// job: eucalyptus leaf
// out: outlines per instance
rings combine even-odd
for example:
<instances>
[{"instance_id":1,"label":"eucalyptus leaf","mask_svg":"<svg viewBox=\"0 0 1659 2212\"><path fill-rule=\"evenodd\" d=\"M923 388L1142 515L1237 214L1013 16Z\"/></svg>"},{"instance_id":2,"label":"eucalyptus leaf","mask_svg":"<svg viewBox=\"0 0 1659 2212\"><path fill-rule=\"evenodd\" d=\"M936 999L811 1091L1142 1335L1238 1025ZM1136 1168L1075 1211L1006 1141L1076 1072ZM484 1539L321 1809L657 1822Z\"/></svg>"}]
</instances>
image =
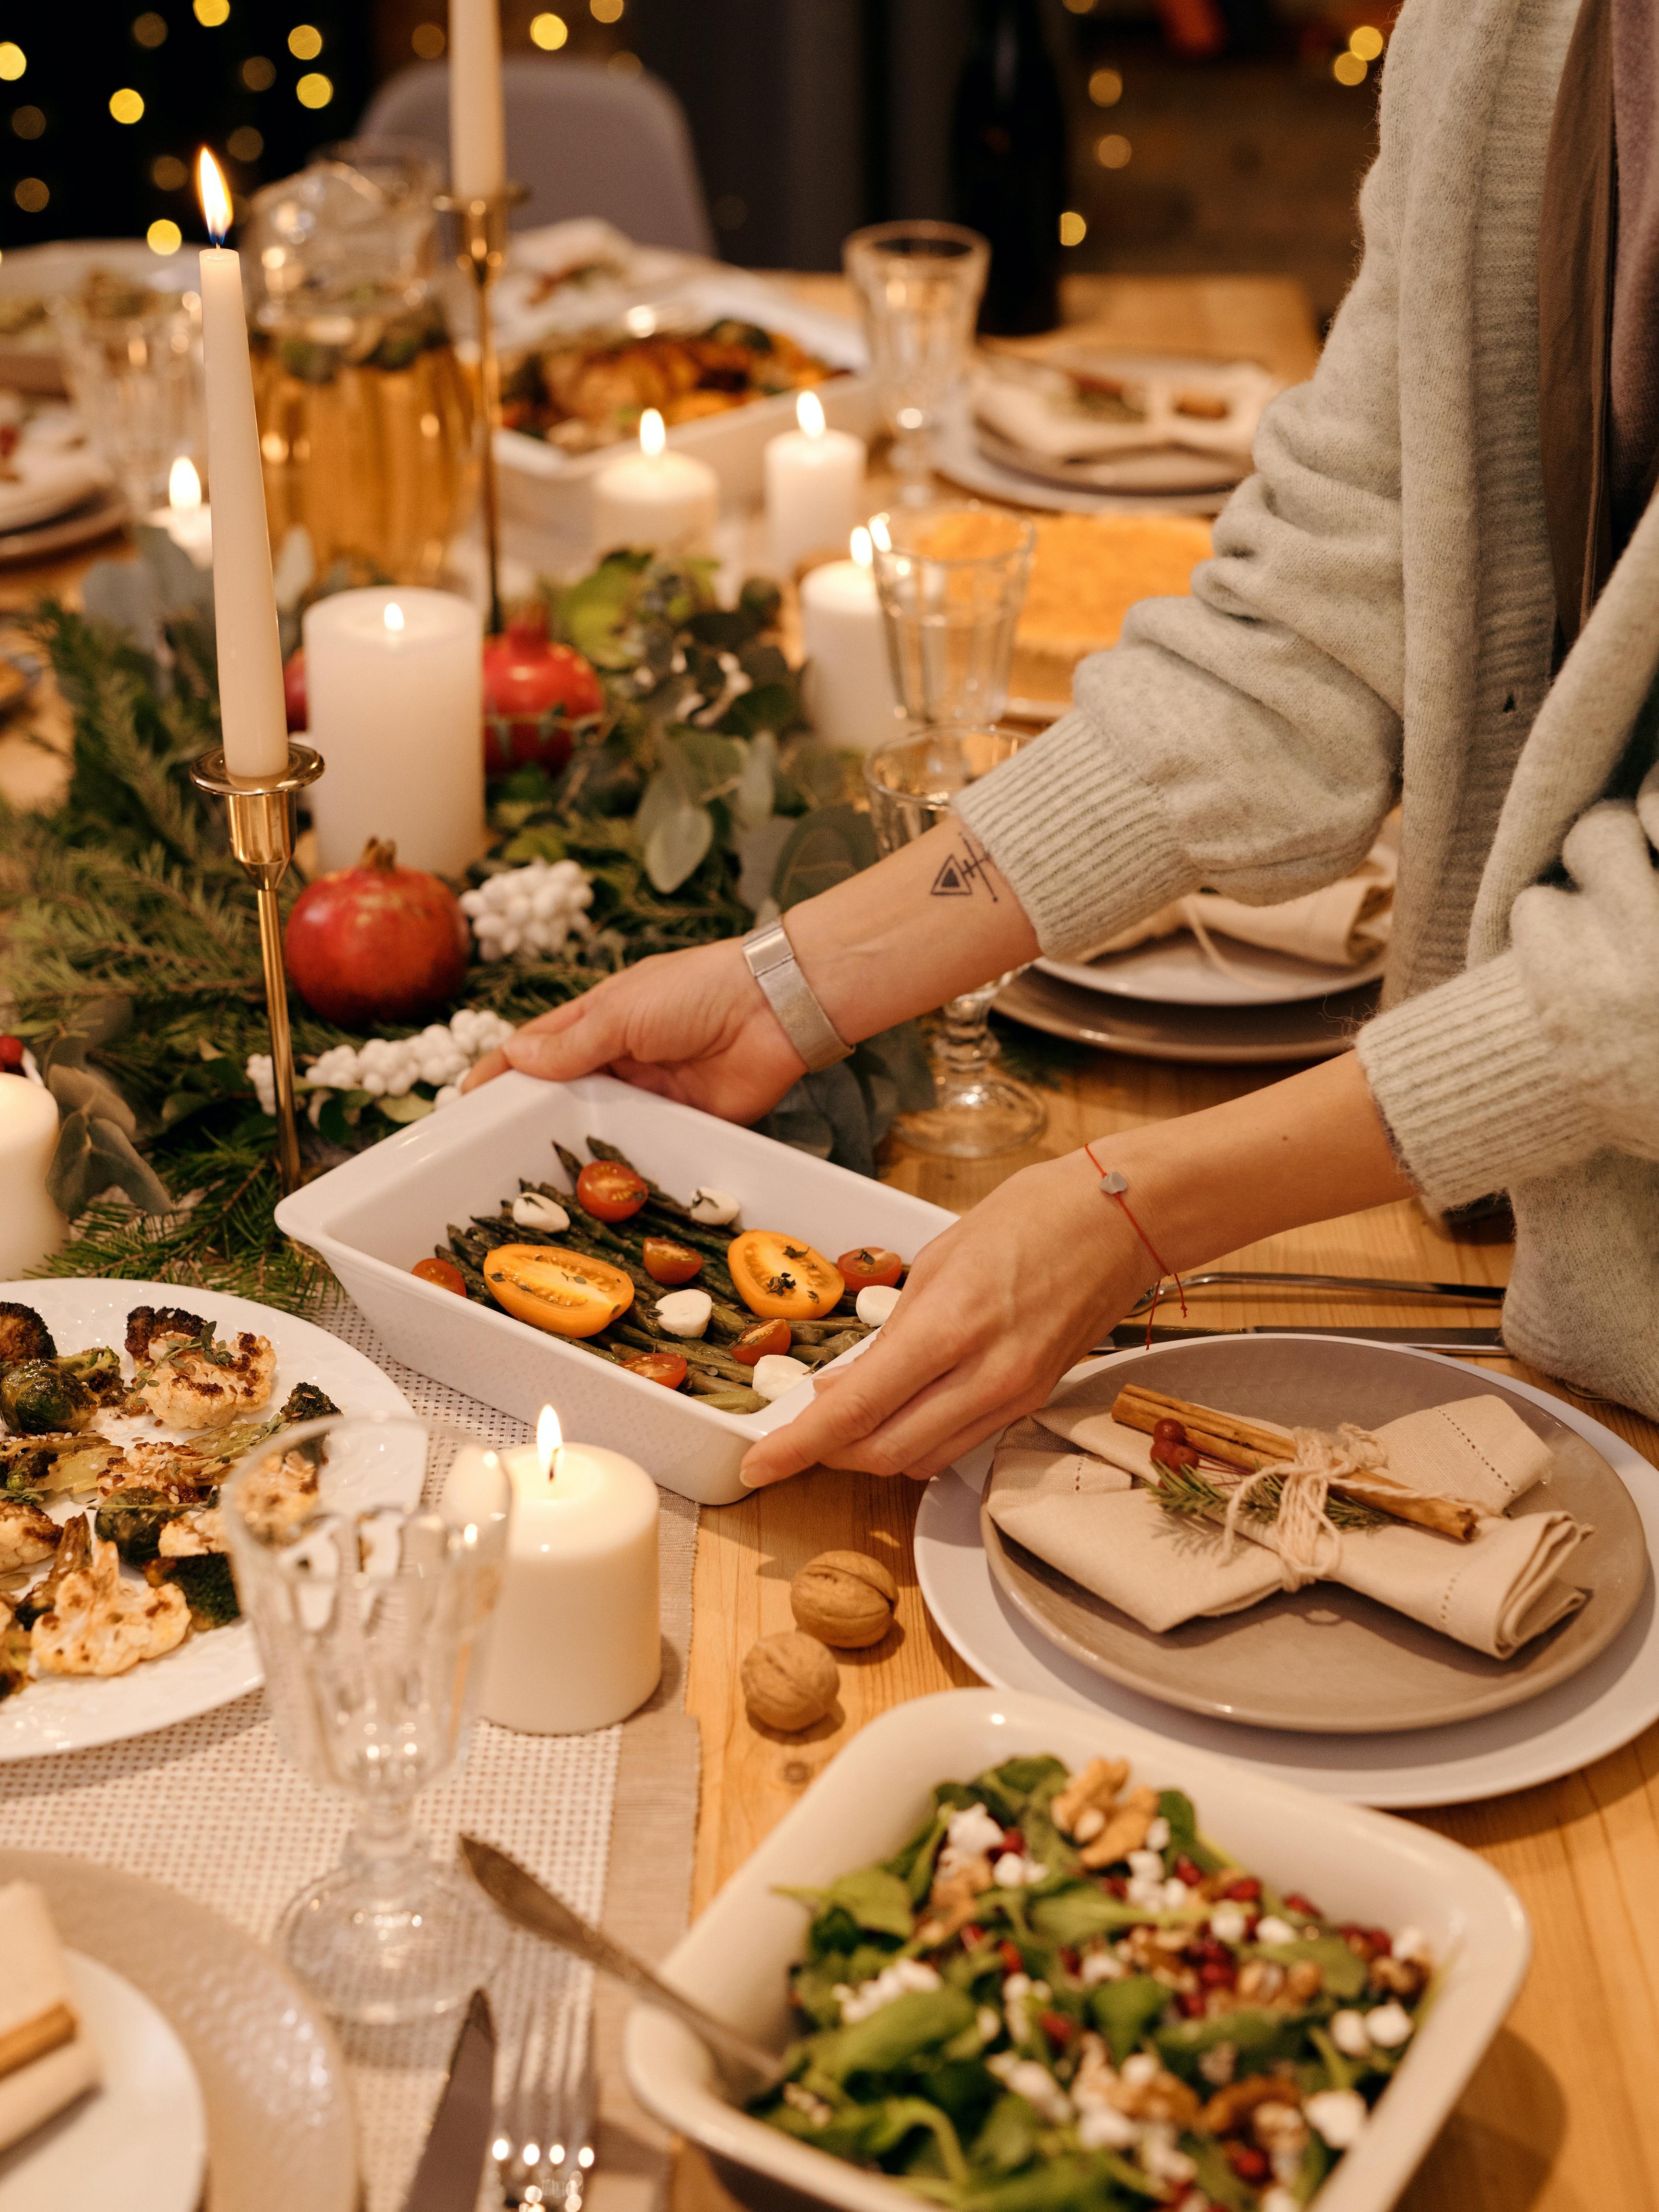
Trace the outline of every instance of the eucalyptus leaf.
<instances>
[{"instance_id":1,"label":"eucalyptus leaf","mask_svg":"<svg viewBox=\"0 0 1659 2212\"><path fill-rule=\"evenodd\" d=\"M733 842L739 866L736 895L751 912L757 914L769 898L771 886L784 846L797 827L790 817L774 814L753 829L739 828Z\"/></svg>"},{"instance_id":2,"label":"eucalyptus leaf","mask_svg":"<svg viewBox=\"0 0 1659 2212\"><path fill-rule=\"evenodd\" d=\"M400 1125L411 1123L425 1117L434 1112L435 1101L413 1091L398 1097L381 1097L377 1102L380 1114L390 1121Z\"/></svg>"},{"instance_id":3,"label":"eucalyptus leaf","mask_svg":"<svg viewBox=\"0 0 1659 2212\"><path fill-rule=\"evenodd\" d=\"M665 763L676 754L684 764L688 786L694 796L702 802L734 790L747 767L747 750L738 739L716 731L688 726L663 740L663 756Z\"/></svg>"},{"instance_id":4,"label":"eucalyptus leaf","mask_svg":"<svg viewBox=\"0 0 1659 2212\"><path fill-rule=\"evenodd\" d=\"M712 846L714 825L706 808L684 801L675 811L659 822L642 843L646 870L654 887L665 895L679 888L696 870Z\"/></svg>"},{"instance_id":5,"label":"eucalyptus leaf","mask_svg":"<svg viewBox=\"0 0 1659 2212\"><path fill-rule=\"evenodd\" d=\"M868 817L848 804L822 807L801 817L781 854L772 887L772 896L782 912L873 865L879 856Z\"/></svg>"},{"instance_id":6,"label":"eucalyptus leaf","mask_svg":"<svg viewBox=\"0 0 1659 2212\"><path fill-rule=\"evenodd\" d=\"M776 739L771 730L761 730L746 745L744 763L732 800L732 811L738 823L745 830L757 830L772 819L775 793Z\"/></svg>"},{"instance_id":7,"label":"eucalyptus leaf","mask_svg":"<svg viewBox=\"0 0 1659 2212\"><path fill-rule=\"evenodd\" d=\"M157 1216L176 1211L174 1200L131 1144L125 1132L112 1121L76 1109L64 1119L46 1178L46 1193L62 1213L72 1219L80 1216L93 1201L112 1188L122 1189L141 1211Z\"/></svg>"}]
</instances>

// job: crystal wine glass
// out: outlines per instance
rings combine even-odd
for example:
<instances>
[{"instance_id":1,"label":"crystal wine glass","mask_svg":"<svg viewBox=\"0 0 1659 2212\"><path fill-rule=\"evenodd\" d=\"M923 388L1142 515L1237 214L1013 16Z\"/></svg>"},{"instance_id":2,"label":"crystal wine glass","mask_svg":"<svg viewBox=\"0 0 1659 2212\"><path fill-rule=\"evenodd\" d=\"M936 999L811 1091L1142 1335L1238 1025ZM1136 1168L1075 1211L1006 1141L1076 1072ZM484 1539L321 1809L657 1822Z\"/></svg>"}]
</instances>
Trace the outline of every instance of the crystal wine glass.
<instances>
[{"instance_id":1,"label":"crystal wine glass","mask_svg":"<svg viewBox=\"0 0 1659 2212\"><path fill-rule=\"evenodd\" d=\"M929 495L938 428L963 379L989 264L989 245L979 234L955 225L931 221L906 221L873 226L854 233L843 245L844 266L858 296L884 410L895 439L891 462L903 485L900 496L908 502Z\"/></svg>"},{"instance_id":2,"label":"crystal wine glass","mask_svg":"<svg viewBox=\"0 0 1659 2212\"><path fill-rule=\"evenodd\" d=\"M343 1863L291 1900L278 1939L290 1965L338 2018L380 2026L434 2016L464 2002L501 1954L505 1934L471 1884L428 1860L412 1825L414 1799L457 1763L470 1732L487 1635L504 1571L512 1484L499 1455L461 1432L408 1416L342 1416L291 1427L243 1460L224 1492L224 1522L239 1595L255 1631L276 1731L286 1753L319 1787L352 1801L357 1814Z\"/></svg>"},{"instance_id":3,"label":"crystal wine glass","mask_svg":"<svg viewBox=\"0 0 1659 2212\"><path fill-rule=\"evenodd\" d=\"M970 501L936 501L877 515L870 522L872 563L896 695L907 715L918 723L994 725L1007 701L1015 635L1036 543L1036 525L1027 519Z\"/></svg>"},{"instance_id":4,"label":"crystal wine glass","mask_svg":"<svg viewBox=\"0 0 1659 2212\"><path fill-rule=\"evenodd\" d=\"M1047 1111L1030 1089L1001 1072L998 1045L988 1029L990 1006L1007 975L949 1000L937 1020L930 1054L937 1101L933 1107L899 1117L893 1129L903 1142L922 1152L980 1159L1022 1148L1042 1134ZM884 854L894 852L949 817L954 797L1030 741L1030 734L994 726L937 725L884 745L866 758L865 776L876 838Z\"/></svg>"}]
</instances>

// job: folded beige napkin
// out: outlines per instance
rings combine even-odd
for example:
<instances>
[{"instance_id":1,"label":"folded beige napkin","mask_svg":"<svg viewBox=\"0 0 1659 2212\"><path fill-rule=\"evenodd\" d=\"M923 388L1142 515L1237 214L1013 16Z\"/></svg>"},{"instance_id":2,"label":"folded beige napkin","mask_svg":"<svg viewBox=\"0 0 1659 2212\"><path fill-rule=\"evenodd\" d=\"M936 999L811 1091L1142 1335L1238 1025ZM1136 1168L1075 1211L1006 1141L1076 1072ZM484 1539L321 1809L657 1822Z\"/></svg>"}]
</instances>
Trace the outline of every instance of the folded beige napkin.
<instances>
[{"instance_id":1,"label":"folded beige napkin","mask_svg":"<svg viewBox=\"0 0 1659 2212\"><path fill-rule=\"evenodd\" d=\"M1411 1488L1462 1498L1486 1510L1476 1536L1466 1545L1399 1523L1344 1534L1328 1577L1499 1660L1581 1607L1586 1595L1559 1580L1562 1570L1592 1531L1560 1511L1503 1519L1504 1509L1548 1474L1550 1450L1501 1398L1484 1395L1402 1417L1374 1431L1388 1450L1388 1474ZM1271 1524L1243 1518L1239 1531L1252 1540L1230 1556L1219 1527L1171 1519L1146 1491L1115 1489L1114 1474L1152 1480L1151 1437L1110 1419L1118 1379L1109 1370L1063 1390L1035 1419L1008 1431L994 1462L988 1508L998 1526L1035 1553L1158 1633L1189 1618L1234 1612L1281 1587ZM1251 1551L1263 1555L1254 1577L1239 1571ZM1099 1476L1081 1471L1087 1458L1105 1462Z\"/></svg>"},{"instance_id":2,"label":"folded beige napkin","mask_svg":"<svg viewBox=\"0 0 1659 2212\"><path fill-rule=\"evenodd\" d=\"M13 2146L93 2086L100 2077L99 2057L73 2010L68 1963L40 1889L20 1880L0 1888L0 2153Z\"/></svg>"},{"instance_id":3,"label":"folded beige napkin","mask_svg":"<svg viewBox=\"0 0 1659 2212\"><path fill-rule=\"evenodd\" d=\"M986 356L981 358L973 377L972 400L976 416L1000 436L1034 454L1055 461L1097 459L1152 447L1173 447L1207 453L1236 454L1245 465L1262 412L1280 381L1254 363L1215 364L1185 371L1167 370L1118 378L1122 403L1108 412L1081 400L1072 376L1064 366L1024 358ZM1081 373L1099 378L1107 364L1078 365Z\"/></svg>"},{"instance_id":4,"label":"folded beige napkin","mask_svg":"<svg viewBox=\"0 0 1659 2212\"><path fill-rule=\"evenodd\" d=\"M1188 929L1196 935L1218 968L1227 971L1225 954L1208 943L1215 934L1332 967L1364 965L1388 946L1398 858L1391 844L1377 843L1353 874L1297 898L1272 906L1251 906L1211 891L1199 891L1166 905L1095 949L1096 958Z\"/></svg>"}]
</instances>

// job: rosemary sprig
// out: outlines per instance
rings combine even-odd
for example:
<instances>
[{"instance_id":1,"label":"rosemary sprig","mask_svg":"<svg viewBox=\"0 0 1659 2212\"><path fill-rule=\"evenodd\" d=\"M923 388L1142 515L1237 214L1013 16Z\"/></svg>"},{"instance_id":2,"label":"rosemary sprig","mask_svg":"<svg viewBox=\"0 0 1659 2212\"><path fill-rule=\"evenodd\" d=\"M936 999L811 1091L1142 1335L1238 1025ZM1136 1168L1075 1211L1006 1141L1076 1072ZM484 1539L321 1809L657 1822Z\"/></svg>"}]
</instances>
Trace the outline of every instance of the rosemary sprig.
<instances>
[{"instance_id":1,"label":"rosemary sprig","mask_svg":"<svg viewBox=\"0 0 1659 2212\"><path fill-rule=\"evenodd\" d=\"M1175 1466L1156 1458L1152 1463L1160 1480L1149 1486L1163 1510L1176 1518L1224 1518L1229 1498L1194 1466ZM1333 1494L1327 1499L1326 1510L1333 1526L1340 1530L1359 1531L1382 1526L1388 1517L1375 1510ZM1282 1495L1282 1478L1273 1476L1256 1486L1241 1509L1243 1517L1270 1523L1277 1520Z\"/></svg>"}]
</instances>

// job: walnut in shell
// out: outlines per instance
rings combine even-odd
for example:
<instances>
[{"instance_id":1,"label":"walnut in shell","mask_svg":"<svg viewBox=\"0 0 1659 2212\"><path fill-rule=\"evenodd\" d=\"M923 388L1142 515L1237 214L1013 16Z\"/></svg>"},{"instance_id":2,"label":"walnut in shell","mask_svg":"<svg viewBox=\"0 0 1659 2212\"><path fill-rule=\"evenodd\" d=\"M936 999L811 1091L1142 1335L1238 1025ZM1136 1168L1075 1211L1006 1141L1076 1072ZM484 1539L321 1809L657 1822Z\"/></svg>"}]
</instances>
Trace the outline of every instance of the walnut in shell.
<instances>
[{"instance_id":1,"label":"walnut in shell","mask_svg":"<svg viewBox=\"0 0 1659 2212\"><path fill-rule=\"evenodd\" d=\"M852 1550L832 1550L816 1556L793 1577L790 1592L792 1607L799 1628L827 1644L845 1649L861 1649L878 1643L890 1626L897 1597L897 1584L885 1566L868 1555Z\"/></svg>"},{"instance_id":2,"label":"walnut in shell","mask_svg":"<svg viewBox=\"0 0 1659 2212\"><path fill-rule=\"evenodd\" d=\"M784 1632L762 1638L750 1647L741 1662L740 1680L748 1712L753 1720L786 1732L799 1731L824 1717L835 1705L838 1690L838 1671L830 1652L815 1637L797 1632Z\"/></svg>"}]
</instances>

